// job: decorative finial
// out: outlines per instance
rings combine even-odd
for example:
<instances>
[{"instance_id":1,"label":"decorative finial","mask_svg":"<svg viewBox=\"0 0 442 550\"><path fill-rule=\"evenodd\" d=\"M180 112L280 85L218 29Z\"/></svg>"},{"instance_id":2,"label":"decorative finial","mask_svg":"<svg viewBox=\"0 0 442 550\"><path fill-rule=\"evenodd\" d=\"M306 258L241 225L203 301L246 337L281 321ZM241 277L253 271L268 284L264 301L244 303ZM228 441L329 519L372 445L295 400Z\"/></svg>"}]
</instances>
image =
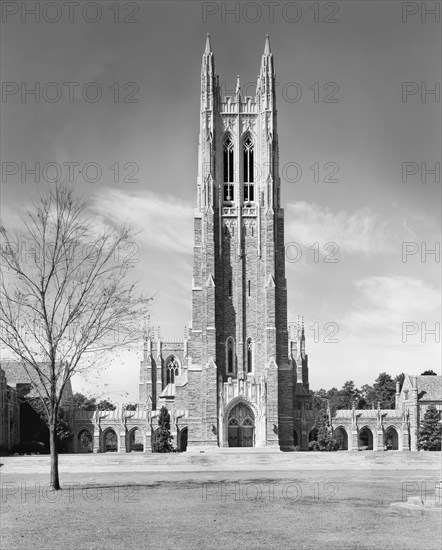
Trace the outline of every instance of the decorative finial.
<instances>
[{"instance_id":1,"label":"decorative finial","mask_svg":"<svg viewBox=\"0 0 442 550\"><path fill-rule=\"evenodd\" d=\"M239 94L241 89L240 83L240 79L239 75L237 75L236 88L236 94Z\"/></svg>"},{"instance_id":2,"label":"decorative finial","mask_svg":"<svg viewBox=\"0 0 442 550\"><path fill-rule=\"evenodd\" d=\"M267 34L266 37L265 47L264 54L270 54L271 52L269 38L269 34Z\"/></svg>"},{"instance_id":3,"label":"decorative finial","mask_svg":"<svg viewBox=\"0 0 442 550\"><path fill-rule=\"evenodd\" d=\"M204 53L206 54L211 53L212 49L211 48L210 35L211 34L207 33L206 42L205 51Z\"/></svg>"}]
</instances>

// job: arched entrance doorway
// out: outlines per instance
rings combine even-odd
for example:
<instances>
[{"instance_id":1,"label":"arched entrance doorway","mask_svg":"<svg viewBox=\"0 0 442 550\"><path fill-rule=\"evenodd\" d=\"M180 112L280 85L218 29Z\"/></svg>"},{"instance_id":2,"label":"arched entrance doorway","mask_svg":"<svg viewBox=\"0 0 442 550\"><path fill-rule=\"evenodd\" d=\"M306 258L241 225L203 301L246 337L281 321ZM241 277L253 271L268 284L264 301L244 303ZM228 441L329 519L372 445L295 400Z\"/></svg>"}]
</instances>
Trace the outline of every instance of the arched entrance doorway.
<instances>
[{"instance_id":1,"label":"arched entrance doorway","mask_svg":"<svg viewBox=\"0 0 442 550\"><path fill-rule=\"evenodd\" d=\"M359 432L359 438L358 436L359 444L359 450L373 450L373 434L370 428L366 427L363 427Z\"/></svg>"},{"instance_id":2,"label":"arched entrance doorway","mask_svg":"<svg viewBox=\"0 0 442 550\"><path fill-rule=\"evenodd\" d=\"M346 431L343 427L339 427L334 430L334 436L337 441L339 445L338 450L348 450L348 435Z\"/></svg>"},{"instance_id":3,"label":"arched entrance doorway","mask_svg":"<svg viewBox=\"0 0 442 550\"><path fill-rule=\"evenodd\" d=\"M188 433L188 429L187 427L179 431L179 452L185 452L187 449Z\"/></svg>"},{"instance_id":4,"label":"arched entrance doorway","mask_svg":"<svg viewBox=\"0 0 442 550\"><path fill-rule=\"evenodd\" d=\"M128 443L128 452L144 452L144 441L143 434L140 428L135 428L129 432Z\"/></svg>"},{"instance_id":5,"label":"arched entrance doorway","mask_svg":"<svg viewBox=\"0 0 442 550\"><path fill-rule=\"evenodd\" d=\"M228 420L228 447L254 447L254 436L255 420L253 412L249 406L244 403L237 403L230 412Z\"/></svg>"},{"instance_id":6,"label":"arched entrance doorway","mask_svg":"<svg viewBox=\"0 0 442 550\"><path fill-rule=\"evenodd\" d=\"M82 453L92 452L93 451L92 446L92 436L89 430L85 429L83 429L78 433L77 440L77 452Z\"/></svg>"},{"instance_id":7,"label":"arched entrance doorway","mask_svg":"<svg viewBox=\"0 0 442 550\"><path fill-rule=\"evenodd\" d=\"M384 445L386 450L398 450L399 448L399 442L398 433L395 427L391 426L389 427L388 427L384 434Z\"/></svg>"},{"instance_id":8,"label":"arched entrance doorway","mask_svg":"<svg viewBox=\"0 0 442 550\"><path fill-rule=\"evenodd\" d=\"M103 434L103 452L117 452L118 450L118 441L117 436L115 432L112 428L108 428Z\"/></svg>"}]
</instances>

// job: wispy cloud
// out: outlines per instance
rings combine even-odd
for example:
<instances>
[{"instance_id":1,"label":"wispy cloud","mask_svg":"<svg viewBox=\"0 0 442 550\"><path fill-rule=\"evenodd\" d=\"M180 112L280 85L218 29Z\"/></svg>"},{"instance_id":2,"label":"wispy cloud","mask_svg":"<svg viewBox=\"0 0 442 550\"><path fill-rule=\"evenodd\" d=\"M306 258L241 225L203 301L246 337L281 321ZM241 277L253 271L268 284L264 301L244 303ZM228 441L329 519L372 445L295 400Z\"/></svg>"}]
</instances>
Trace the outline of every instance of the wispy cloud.
<instances>
[{"instance_id":1,"label":"wispy cloud","mask_svg":"<svg viewBox=\"0 0 442 550\"><path fill-rule=\"evenodd\" d=\"M398 276L373 276L354 282L359 295L353 301L346 304L347 312L336 318L339 329L336 335L338 343L326 343L325 339L316 344L312 339L312 333L308 333L307 347L311 360L310 375L312 388L339 386L346 380L352 379L359 385L373 382L379 373L385 371L393 376L403 372L418 374L429 368L440 369L440 344L436 343L435 334L430 334L426 340L422 341L423 332L436 329L435 324L440 318L441 295L439 289L417 278ZM417 333L404 337L404 323L416 323Z\"/></svg>"},{"instance_id":2,"label":"wispy cloud","mask_svg":"<svg viewBox=\"0 0 442 550\"><path fill-rule=\"evenodd\" d=\"M288 239L307 247L311 246L316 242L323 244L330 242L336 243L339 247L340 253L358 254L367 257L377 254L389 254L396 251L403 236L399 236L400 232L410 234L410 238L415 235L406 228L402 227L400 231L396 230L390 221L381 219L368 208L359 209L350 213L343 211L335 212L315 204L303 202L297 202L287 205L287 233Z\"/></svg>"},{"instance_id":3,"label":"wispy cloud","mask_svg":"<svg viewBox=\"0 0 442 550\"><path fill-rule=\"evenodd\" d=\"M145 248L187 254L193 254L193 229L192 204L176 197L160 195L151 191L133 192L109 189L100 189L100 194L95 194L92 203L92 208L102 219L104 223L128 223L134 226L136 230L140 232L139 237L141 243Z\"/></svg>"},{"instance_id":4,"label":"wispy cloud","mask_svg":"<svg viewBox=\"0 0 442 550\"><path fill-rule=\"evenodd\" d=\"M401 331L403 322L414 322L419 323L423 322L434 323L439 317L439 312L441 301L441 295L440 290L419 279L400 276L391 277L381 276L376 276L357 281L355 284L360 294L348 315L342 319L342 323L350 333L358 334L365 338L371 333L383 332L388 333Z\"/></svg>"}]
</instances>

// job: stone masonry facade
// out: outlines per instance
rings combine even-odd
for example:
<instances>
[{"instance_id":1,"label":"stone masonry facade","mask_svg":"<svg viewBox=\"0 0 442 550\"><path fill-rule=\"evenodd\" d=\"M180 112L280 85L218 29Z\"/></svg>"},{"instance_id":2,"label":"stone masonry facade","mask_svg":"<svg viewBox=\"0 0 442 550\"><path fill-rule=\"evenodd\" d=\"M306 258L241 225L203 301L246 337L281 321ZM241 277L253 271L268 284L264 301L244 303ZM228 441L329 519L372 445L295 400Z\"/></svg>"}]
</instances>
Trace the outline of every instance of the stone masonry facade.
<instances>
[{"instance_id":1,"label":"stone masonry facade","mask_svg":"<svg viewBox=\"0 0 442 550\"><path fill-rule=\"evenodd\" d=\"M208 36L201 66L200 130L198 153L197 203L194 213L194 261L192 287L192 322L183 341L165 341L151 331L146 336L141 367L138 411L114 411L94 416L93 451L106 450L106 436L116 423L117 444L110 450L131 451L135 441L133 434L137 431L144 451L149 452L155 435L159 410L164 404L170 412L172 433L178 450L224 447L262 447L285 450L308 450L309 441L313 440L316 411L312 409L309 388L308 360L303 326L296 334L289 334L287 324L287 290L285 274L284 213L281 204L274 62L267 36L254 97L243 97L238 76L235 95L222 97L209 36ZM385 448L386 435L390 433L391 447L399 450L416 449L419 412L422 405L417 393L422 377L407 377L402 392L396 394L396 408L392 410L338 411L332 427L343 435L343 448L350 450L365 448L377 450ZM85 426L77 426L77 449L79 433Z\"/></svg>"},{"instance_id":2,"label":"stone masonry facade","mask_svg":"<svg viewBox=\"0 0 442 550\"><path fill-rule=\"evenodd\" d=\"M303 323L295 335L287 330L287 289L285 272L284 213L281 202L274 61L267 36L254 97L242 95L239 76L234 95L222 97L210 40L208 35L201 65L200 126L198 154L197 201L194 213L194 235L191 324L182 341L165 341L149 329L145 337L140 368L139 401L135 410L128 408L97 412L73 410L74 435L71 452L138 451L150 452L158 426L157 417L163 404L169 409L174 444L179 451L231 447L256 447L287 451L306 450L314 435L315 410L311 407L308 360ZM401 392L397 391L395 410L338 411L331 423L343 438L343 449L354 450L362 447L375 450L384 449L387 433L391 447L400 450L416 450L418 423L427 401L440 404L440 377L412 377L407 375ZM6 393L6 382L0 377L2 393ZM2 427L2 441L11 429ZM423 394L418 393L420 387L427 387Z\"/></svg>"}]
</instances>

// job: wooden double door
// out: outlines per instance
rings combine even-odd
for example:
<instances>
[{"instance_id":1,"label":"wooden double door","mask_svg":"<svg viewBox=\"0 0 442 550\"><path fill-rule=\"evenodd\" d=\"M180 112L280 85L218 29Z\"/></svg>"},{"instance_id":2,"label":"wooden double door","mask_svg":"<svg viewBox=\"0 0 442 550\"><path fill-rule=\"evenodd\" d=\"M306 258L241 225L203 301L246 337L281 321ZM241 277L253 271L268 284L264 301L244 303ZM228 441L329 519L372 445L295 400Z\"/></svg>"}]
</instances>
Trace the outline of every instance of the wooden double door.
<instances>
[{"instance_id":1,"label":"wooden double door","mask_svg":"<svg viewBox=\"0 0 442 550\"><path fill-rule=\"evenodd\" d=\"M247 405L240 403L233 408L229 416L228 431L228 447L254 447L254 416L252 410Z\"/></svg>"}]
</instances>

